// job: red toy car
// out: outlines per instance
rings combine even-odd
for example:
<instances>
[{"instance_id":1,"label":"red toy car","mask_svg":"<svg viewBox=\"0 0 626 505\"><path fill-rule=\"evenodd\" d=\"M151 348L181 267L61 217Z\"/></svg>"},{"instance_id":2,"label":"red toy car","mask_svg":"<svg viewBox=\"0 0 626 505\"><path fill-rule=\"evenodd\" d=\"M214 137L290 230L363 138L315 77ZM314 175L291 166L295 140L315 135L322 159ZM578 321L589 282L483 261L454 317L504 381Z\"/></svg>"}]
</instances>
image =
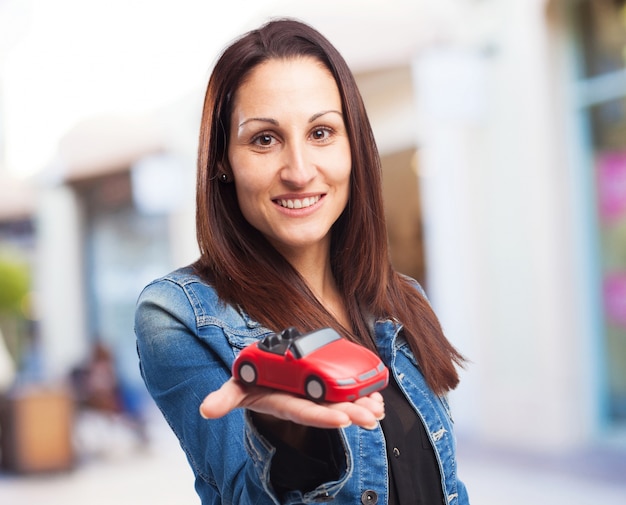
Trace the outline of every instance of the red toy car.
<instances>
[{"instance_id":1,"label":"red toy car","mask_svg":"<svg viewBox=\"0 0 626 505\"><path fill-rule=\"evenodd\" d=\"M334 402L351 401L386 387L389 379L389 372L378 356L366 348L342 338L336 331L330 328L325 328L301 335L295 328L289 328L278 334L273 333L243 349L233 363L232 372L234 377L246 384L263 386L281 390L304 396L312 400Z\"/></svg>"}]
</instances>

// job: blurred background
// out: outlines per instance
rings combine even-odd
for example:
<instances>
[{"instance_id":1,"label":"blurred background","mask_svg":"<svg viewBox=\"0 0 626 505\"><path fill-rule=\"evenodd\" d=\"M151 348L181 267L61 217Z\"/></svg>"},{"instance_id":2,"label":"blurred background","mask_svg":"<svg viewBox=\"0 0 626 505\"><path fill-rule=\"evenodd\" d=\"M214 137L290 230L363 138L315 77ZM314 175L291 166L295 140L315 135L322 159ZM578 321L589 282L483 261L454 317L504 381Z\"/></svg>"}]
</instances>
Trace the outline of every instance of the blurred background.
<instances>
[{"instance_id":1,"label":"blurred background","mask_svg":"<svg viewBox=\"0 0 626 505\"><path fill-rule=\"evenodd\" d=\"M290 15L312 23L338 47L354 71L369 112L383 162L389 238L396 268L422 281L449 338L471 361L451 398L458 436L460 473L475 504L569 504L626 503L626 4L624 0L340 0L322 5L305 1L101 0L0 0L0 502L4 504L143 504L198 503L184 455L147 396L138 371L133 329L134 302L145 283L195 259L194 184L197 135L204 89L215 57L232 38L272 17Z\"/></svg>"}]
</instances>

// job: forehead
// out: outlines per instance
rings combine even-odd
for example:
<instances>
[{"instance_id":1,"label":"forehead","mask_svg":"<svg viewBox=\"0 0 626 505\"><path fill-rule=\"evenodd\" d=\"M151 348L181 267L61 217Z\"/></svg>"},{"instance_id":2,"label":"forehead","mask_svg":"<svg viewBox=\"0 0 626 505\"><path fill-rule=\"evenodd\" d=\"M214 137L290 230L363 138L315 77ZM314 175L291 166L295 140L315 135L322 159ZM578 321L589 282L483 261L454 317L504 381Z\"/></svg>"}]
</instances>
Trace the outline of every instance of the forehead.
<instances>
[{"instance_id":1,"label":"forehead","mask_svg":"<svg viewBox=\"0 0 626 505\"><path fill-rule=\"evenodd\" d=\"M311 101L324 97L328 100L333 100L341 104L341 100L338 87L332 74L323 63L312 57L297 57L286 59L270 59L263 62L253 68L239 86L234 97L234 105L260 105L268 100L279 101L287 95L309 97Z\"/></svg>"}]
</instances>

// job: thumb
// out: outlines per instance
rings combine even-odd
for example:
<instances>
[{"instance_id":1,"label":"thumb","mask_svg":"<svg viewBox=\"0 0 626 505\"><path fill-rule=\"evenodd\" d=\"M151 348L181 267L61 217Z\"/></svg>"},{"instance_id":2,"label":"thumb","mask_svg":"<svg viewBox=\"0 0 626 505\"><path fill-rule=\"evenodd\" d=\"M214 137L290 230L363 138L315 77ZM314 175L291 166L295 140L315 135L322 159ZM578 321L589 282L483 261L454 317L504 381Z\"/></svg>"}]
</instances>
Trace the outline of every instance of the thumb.
<instances>
[{"instance_id":1,"label":"thumb","mask_svg":"<svg viewBox=\"0 0 626 505\"><path fill-rule=\"evenodd\" d=\"M201 416L206 419L214 419L222 417L240 406L242 401L245 397L245 393L242 387L232 378L226 382L217 390L206 396L199 408Z\"/></svg>"}]
</instances>

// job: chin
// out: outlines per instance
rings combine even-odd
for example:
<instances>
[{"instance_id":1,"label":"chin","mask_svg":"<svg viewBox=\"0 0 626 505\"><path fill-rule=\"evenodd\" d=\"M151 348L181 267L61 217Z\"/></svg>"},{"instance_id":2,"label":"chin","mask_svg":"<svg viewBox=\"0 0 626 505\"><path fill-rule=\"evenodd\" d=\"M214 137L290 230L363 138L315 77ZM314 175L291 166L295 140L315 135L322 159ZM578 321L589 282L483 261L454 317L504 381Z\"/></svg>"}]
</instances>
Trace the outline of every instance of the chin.
<instances>
[{"instance_id":1,"label":"chin","mask_svg":"<svg viewBox=\"0 0 626 505\"><path fill-rule=\"evenodd\" d=\"M284 240L276 238L270 239L270 242L280 251L289 251L310 250L317 246L319 246L326 243L325 237L314 237L316 238L309 237L295 238L291 235L288 240Z\"/></svg>"}]
</instances>

